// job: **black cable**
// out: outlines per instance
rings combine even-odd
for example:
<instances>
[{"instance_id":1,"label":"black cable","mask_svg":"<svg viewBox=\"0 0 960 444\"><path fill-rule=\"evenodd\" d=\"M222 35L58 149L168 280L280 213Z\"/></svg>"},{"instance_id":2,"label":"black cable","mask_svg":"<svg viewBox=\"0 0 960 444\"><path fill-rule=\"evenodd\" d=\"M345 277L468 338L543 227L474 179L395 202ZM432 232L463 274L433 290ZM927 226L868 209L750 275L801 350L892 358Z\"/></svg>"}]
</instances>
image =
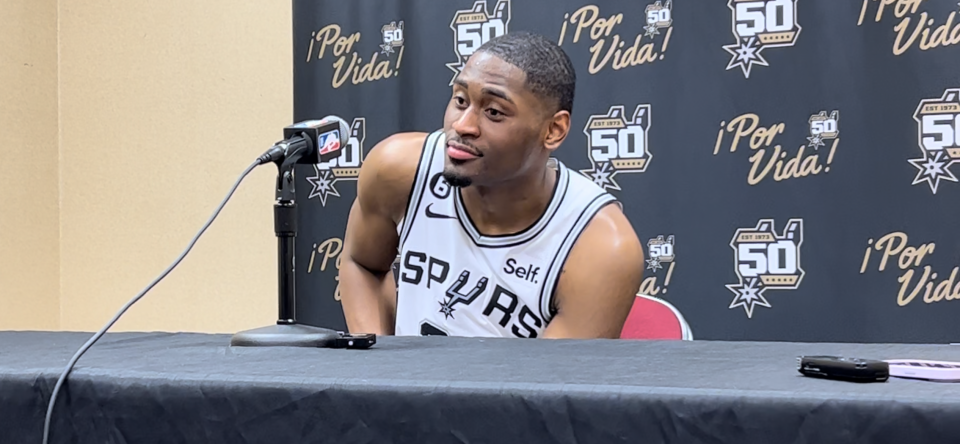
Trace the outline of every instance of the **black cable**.
<instances>
[{"instance_id":1,"label":"black cable","mask_svg":"<svg viewBox=\"0 0 960 444\"><path fill-rule=\"evenodd\" d=\"M108 323L84 344L70 360L57 382L51 395L44 423L43 444L48 444L49 431L53 409L59 391L75 364L80 358L99 338L103 336L110 327L136 302L141 298L180 263L193 247L199 238L212 223L219 214L245 177L256 167L266 162L262 155L242 173L229 192L210 218L192 240L187 247L175 261L157 278L121 308Z\"/></svg>"}]
</instances>

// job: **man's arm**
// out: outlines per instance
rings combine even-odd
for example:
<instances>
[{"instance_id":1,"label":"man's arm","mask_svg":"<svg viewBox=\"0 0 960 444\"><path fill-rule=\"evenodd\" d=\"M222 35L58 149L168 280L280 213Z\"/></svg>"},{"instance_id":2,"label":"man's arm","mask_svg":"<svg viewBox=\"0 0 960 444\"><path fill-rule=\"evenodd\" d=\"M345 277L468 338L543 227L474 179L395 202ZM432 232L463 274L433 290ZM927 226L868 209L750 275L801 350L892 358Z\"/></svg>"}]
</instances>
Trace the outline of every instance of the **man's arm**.
<instances>
[{"instance_id":1,"label":"man's arm","mask_svg":"<svg viewBox=\"0 0 960 444\"><path fill-rule=\"evenodd\" d=\"M557 312L544 332L544 338L618 338L631 308L642 281L644 257L642 245L629 221L622 212L619 205L606 205L586 227L570 252L559 279L555 301Z\"/></svg>"},{"instance_id":2,"label":"man's arm","mask_svg":"<svg viewBox=\"0 0 960 444\"><path fill-rule=\"evenodd\" d=\"M349 331L353 333L374 333L380 335L394 334L396 310L396 291L391 267L397 254L399 239L397 226L404 215L426 134L422 133L404 133L389 137L375 146L364 160L358 179L357 197L352 206L348 219L339 274L341 301Z\"/></svg>"}]
</instances>

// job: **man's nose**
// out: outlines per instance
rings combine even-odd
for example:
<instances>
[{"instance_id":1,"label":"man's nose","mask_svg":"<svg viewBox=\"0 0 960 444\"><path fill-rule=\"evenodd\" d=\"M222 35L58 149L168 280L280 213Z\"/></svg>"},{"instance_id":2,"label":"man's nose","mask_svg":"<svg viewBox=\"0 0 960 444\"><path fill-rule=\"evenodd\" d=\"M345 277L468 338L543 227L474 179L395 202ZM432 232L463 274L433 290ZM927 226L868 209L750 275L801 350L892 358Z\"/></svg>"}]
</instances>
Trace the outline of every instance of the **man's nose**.
<instances>
[{"instance_id":1,"label":"man's nose","mask_svg":"<svg viewBox=\"0 0 960 444\"><path fill-rule=\"evenodd\" d=\"M478 119L473 107L472 106L464 110L457 119L453 122L452 129L462 137L468 136L477 137L479 136L479 132Z\"/></svg>"}]
</instances>

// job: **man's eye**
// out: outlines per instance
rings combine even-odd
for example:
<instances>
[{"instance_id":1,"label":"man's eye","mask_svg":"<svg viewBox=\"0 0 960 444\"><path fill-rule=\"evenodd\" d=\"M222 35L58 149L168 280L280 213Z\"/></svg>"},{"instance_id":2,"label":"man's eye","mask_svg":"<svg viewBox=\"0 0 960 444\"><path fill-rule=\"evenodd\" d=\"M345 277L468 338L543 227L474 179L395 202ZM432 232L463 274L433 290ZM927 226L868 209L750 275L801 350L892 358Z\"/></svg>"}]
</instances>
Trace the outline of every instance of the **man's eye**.
<instances>
[{"instance_id":1,"label":"man's eye","mask_svg":"<svg viewBox=\"0 0 960 444\"><path fill-rule=\"evenodd\" d=\"M465 100L461 97L457 96L456 98L455 96L455 100L458 105L462 105L465 104Z\"/></svg>"},{"instance_id":2,"label":"man's eye","mask_svg":"<svg viewBox=\"0 0 960 444\"><path fill-rule=\"evenodd\" d=\"M495 109L489 109L488 112L492 115L490 116L497 117L502 115L504 114Z\"/></svg>"}]
</instances>

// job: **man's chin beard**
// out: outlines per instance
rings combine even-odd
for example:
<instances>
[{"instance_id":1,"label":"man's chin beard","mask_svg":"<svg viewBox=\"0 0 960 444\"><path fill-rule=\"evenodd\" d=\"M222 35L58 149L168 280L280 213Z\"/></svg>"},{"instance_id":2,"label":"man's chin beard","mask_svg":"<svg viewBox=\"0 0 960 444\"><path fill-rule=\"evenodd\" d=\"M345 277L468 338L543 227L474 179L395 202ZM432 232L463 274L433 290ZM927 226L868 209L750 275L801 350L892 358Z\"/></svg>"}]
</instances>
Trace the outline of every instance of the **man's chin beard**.
<instances>
[{"instance_id":1,"label":"man's chin beard","mask_svg":"<svg viewBox=\"0 0 960 444\"><path fill-rule=\"evenodd\" d=\"M450 186L464 188L468 187L472 184L472 180L468 177L463 176L453 171L448 170L444 170L442 174L443 177Z\"/></svg>"}]
</instances>

